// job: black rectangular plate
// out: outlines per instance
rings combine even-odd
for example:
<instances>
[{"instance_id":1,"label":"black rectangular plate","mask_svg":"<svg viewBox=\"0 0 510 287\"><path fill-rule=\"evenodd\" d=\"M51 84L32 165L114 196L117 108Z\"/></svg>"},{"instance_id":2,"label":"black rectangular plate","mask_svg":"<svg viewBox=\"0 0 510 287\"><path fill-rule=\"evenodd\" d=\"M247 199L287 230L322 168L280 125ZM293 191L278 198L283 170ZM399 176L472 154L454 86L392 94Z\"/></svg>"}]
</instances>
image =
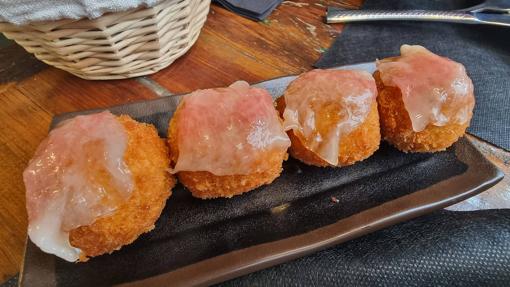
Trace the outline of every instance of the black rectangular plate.
<instances>
[{"instance_id":1,"label":"black rectangular plate","mask_svg":"<svg viewBox=\"0 0 510 287\"><path fill-rule=\"evenodd\" d=\"M207 285L245 274L308 254L388 226L450 205L477 194L498 182L504 175L479 153L467 139L462 139L445 152L429 154L404 154L384 143L371 158L346 168L321 168L308 166L292 159L285 162L283 174L271 184L232 199L201 200L193 198L181 185L177 185L153 231L143 235L133 243L110 255L99 256L84 263L70 263L41 251L28 240L21 279L23 286L94 286L124 284L136 286L189 285ZM165 137L169 119L178 104L179 95L155 100L113 107L109 110L116 114L127 114L140 121L155 124L161 136ZM278 97L294 77L290 76L256 84L268 89L274 97ZM52 125L79 114L91 113L95 110L62 115L55 118ZM351 67L372 70L373 64ZM331 201L334 196L339 202Z\"/></svg>"}]
</instances>

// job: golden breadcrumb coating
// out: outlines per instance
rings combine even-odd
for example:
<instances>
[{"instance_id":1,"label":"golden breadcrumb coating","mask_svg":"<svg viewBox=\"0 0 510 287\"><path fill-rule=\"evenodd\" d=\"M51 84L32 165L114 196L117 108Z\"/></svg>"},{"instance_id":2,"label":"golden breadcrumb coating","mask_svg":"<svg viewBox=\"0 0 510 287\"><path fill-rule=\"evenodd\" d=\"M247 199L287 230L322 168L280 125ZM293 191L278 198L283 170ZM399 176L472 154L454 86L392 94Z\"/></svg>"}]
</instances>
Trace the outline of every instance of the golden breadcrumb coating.
<instances>
[{"instance_id":1,"label":"golden breadcrumb coating","mask_svg":"<svg viewBox=\"0 0 510 287\"><path fill-rule=\"evenodd\" d=\"M378 150L381 138L379 124L379 115L377 109L377 103L374 102L368 115L365 121L349 134L342 136L339 145L339 149L338 166L347 166L363 160L371 156L374 152ZM300 138L295 135L292 130L287 132L291 141L291 145L289 152L291 156L309 165L319 166L323 167L331 165L305 146ZM276 100L277 109L282 117L285 109L285 98L282 96Z\"/></svg>"},{"instance_id":2,"label":"golden breadcrumb coating","mask_svg":"<svg viewBox=\"0 0 510 287\"><path fill-rule=\"evenodd\" d=\"M466 129L469 125L469 120L464 124L450 123L443 126L436 126L429 123L423 131L415 132L412 127L412 123L403 102L401 92L399 88L384 85L380 77L379 71L375 71L374 76L376 81L378 92L378 97L377 97L379 113L381 120L381 133L383 138L400 150L406 152L431 152L442 151L449 147L465 134Z\"/></svg>"},{"instance_id":3,"label":"golden breadcrumb coating","mask_svg":"<svg viewBox=\"0 0 510 287\"><path fill-rule=\"evenodd\" d=\"M206 171L181 171L177 173L178 179L185 187L189 189L193 196L202 199L209 199L221 197L231 198L232 196L241 194L249 191L266 184L270 183L280 175L282 171L282 162L287 159L288 155L286 151L281 152L274 152L264 160L270 163L271 168L263 172L244 175L231 175L219 176ZM178 142L177 140L178 134L177 125L175 121L180 110L180 104L169 123L168 136L168 142L170 149L171 161L174 165L177 161L179 152Z\"/></svg>"},{"instance_id":4,"label":"golden breadcrumb coating","mask_svg":"<svg viewBox=\"0 0 510 287\"><path fill-rule=\"evenodd\" d=\"M69 238L71 245L81 249L80 261L86 261L90 257L112 252L119 249L124 245L130 244L142 234L153 229L155 223L162 211L176 181L167 171L169 164L168 150L164 142L158 135L156 129L152 125L137 122L128 116L123 115L117 118L124 127L128 136L128 142L124 157L125 162L131 172L135 184L130 198L117 209L113 214L99 218L91 225L79 227L70 231Z\"/></svg>"}]
</instances>

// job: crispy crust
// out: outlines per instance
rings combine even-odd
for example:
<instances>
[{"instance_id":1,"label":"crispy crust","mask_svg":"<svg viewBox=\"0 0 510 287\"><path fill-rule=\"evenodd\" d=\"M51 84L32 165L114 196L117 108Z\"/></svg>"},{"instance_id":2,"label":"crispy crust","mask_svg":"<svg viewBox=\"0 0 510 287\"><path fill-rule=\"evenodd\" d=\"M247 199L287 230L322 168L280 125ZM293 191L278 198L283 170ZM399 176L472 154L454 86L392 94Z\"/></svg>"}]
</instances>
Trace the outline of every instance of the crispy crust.
<instances>
[{"instance_id":1,"label":"crispy crust","mask_svg":"<svg viewBox=\"0 0 510 287\"><path fill-rule=\"evenodd\" d=\"M338 166L347 166L363 160L369 157L378 149L381 138L379 124L379 115L377 109L377 103L374 103L367 117L366 121L353 131L347 135L343 137L339 144L339 149ZM295 135L292 130L287 132L291 141L291 145L289 152L291 156L309 165L324 167L332 165L325 161L312 151L305 146L300 138ZM277 109L282 117L285 109L285 98L282 96L276 100Z\"/></svg>"},{"instance_id":2,"label":"crispy crust","mask_svg":"<svg viewBox=\"0 0 510 287\"><path fill-rule=\"evenodd\" d=\"M94 223L88 226L82 226L70 231L69 238L71 245L82 250L80 261L86 261L90 257L112 252L119 249L124 245L130 244L142 234L152 230L164 207L167 199L171 194L171 189L176 183L175 178L169 175L167 171L169 164L168 151L164 141L160 139L154 126L137 122L128 116L121 116L117 119L123 124L128 136L128 143L125 154L124 159L132 174L135 183L135 187L129 200L119 207L114 214L97 219Z\"/></svg>"},{"instance_id":3,"label":"crispy crust","mask_svg":"<svg viewBox=\"0 0 510 287\"><path fill-rule=\"evenodd\" d=\"M469 121L465 124L461 124L451 123L441 127L430 124L422 131L416 133L412 128L412 124L402 99L402 95L400 89L396 87L385 86L380 77L379 71L375 71L374 76L376 81L378 92L378 107L381 120L381 133L384 139L393 145L398 149L405 152L433 152L445 150L465 134L466 129L469 125Z\"/></svg>"},{"instance_id":4,"label":"crispy crust","mask_svg":"<svg viewBox=\"0 0 510 287\"><path fill-rule=\"evenodd\" d=\"M288 158L287 152L279 152L271 155L265 160L271 163L272 168L264 172L245 175L234 175L218 176L206 171L182 171L177 174L179 180L185 187L189 189L193 196L202 199L209 199L221 197L231 198L232 196L241 194L247 192L265 184L269 184L281 174L282 168L282 162ZM168 142L170 149L171 157L171 161L174 165L177 162L179 151L177 140L178 131L176 127L176 121L181 106L179 105L172 118L169 124L168 135Z\"/></svg>"}]
</instances>

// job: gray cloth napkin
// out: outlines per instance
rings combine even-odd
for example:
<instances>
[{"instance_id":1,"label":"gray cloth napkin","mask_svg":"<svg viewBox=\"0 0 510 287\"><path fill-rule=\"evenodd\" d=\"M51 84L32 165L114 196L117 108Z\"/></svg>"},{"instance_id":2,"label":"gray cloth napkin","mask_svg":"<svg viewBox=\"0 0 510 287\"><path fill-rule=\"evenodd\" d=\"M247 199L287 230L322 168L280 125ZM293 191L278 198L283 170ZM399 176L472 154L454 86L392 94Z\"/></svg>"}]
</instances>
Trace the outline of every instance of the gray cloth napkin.
<instances>
[{"instance_id":1,"label":"gray cloth napkin","mask_svg":"<svg viewBox=\"0 0 510 287\"><path fill-rule=\"evenodd\" d=\"M88 18L93 19L99 17L105 13L110 12L120 12L139 7L152 7L163 0L111 0L107 1L99 0L0 0L0 22L7 22L20 25L38 21L68 19L73 19Z\"/></svg>"},{"instance_id":2,"label":"gray cloth napkin","mask_svg":"<svg viewBox=\"0 0 510 287\"><path fill-rule=\"evenodd\" d=\"M403 44L417 44L425 46L435 53L446 56L464 64L475 86L476 105L471 125L468 131L474 135L493 143L505 149L510 150L510 28L487 26L424 22L375 22L371 23L354 23L348 25L333 44L315 65L319 67L328 67L372 61L390 56L399 55L399 47ZM386 1L368 1L364 4L363 9L421 9L448 10L465 8L476 4L480 1L453 0L449 1L431 1L427 0L407 1L390 0Z\"/></svg>"},{"instance_id":3,"label":"gray cloth napkin","mask_svg":"<svg viewBox=\"0 0 510 287\"><path fill-rule=\"evenodd\" d=\"M213 0L222 5L229 10L240 15L253 20L259 21L263 20L269 16L274 9L279 5L280 5L283 0L259 0L255 1L251 0Z\"/></svg>"}]
</instances>

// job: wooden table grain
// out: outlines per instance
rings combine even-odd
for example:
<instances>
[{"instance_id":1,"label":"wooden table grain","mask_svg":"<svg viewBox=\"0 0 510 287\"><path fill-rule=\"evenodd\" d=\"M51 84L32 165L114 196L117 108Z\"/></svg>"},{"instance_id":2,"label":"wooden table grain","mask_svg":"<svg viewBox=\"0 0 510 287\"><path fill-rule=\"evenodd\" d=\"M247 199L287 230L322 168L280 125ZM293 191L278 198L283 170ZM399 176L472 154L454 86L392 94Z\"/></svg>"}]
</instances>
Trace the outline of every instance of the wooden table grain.
<instances>
[{"instance_id":1,"label":"wooden table grain","mask_svg":"<svg viewBox=\"0 0 510 287\"><path fill-rule=\"evenodd\" d=\"M300 73L311 69L313 64L341 32L342 24L329 25L322 22L327 5L349 8L357 8L362 0L311 1L301 0L299 2L284 1L265 22L255 22L238 16L220 7L212 5L207 21L196 44L182 57L169 67L153 75L136 79L105 81L86 81L37 61L20 47L4 39L0 40L0 177L1 186L0 204L0 282L19 272L26 235L27 222L22 173L38 144L46 136L51 119L56 114L86 109L98 108L192 91L196 89L225 86L239 79L253 83L281 76ZM458 204L451 209L473 209L510 206L510 180L508 177L477 199ZM506 174L510 172L510 153L469 136L482 152Z\"/></svg>"}]
</instances>

